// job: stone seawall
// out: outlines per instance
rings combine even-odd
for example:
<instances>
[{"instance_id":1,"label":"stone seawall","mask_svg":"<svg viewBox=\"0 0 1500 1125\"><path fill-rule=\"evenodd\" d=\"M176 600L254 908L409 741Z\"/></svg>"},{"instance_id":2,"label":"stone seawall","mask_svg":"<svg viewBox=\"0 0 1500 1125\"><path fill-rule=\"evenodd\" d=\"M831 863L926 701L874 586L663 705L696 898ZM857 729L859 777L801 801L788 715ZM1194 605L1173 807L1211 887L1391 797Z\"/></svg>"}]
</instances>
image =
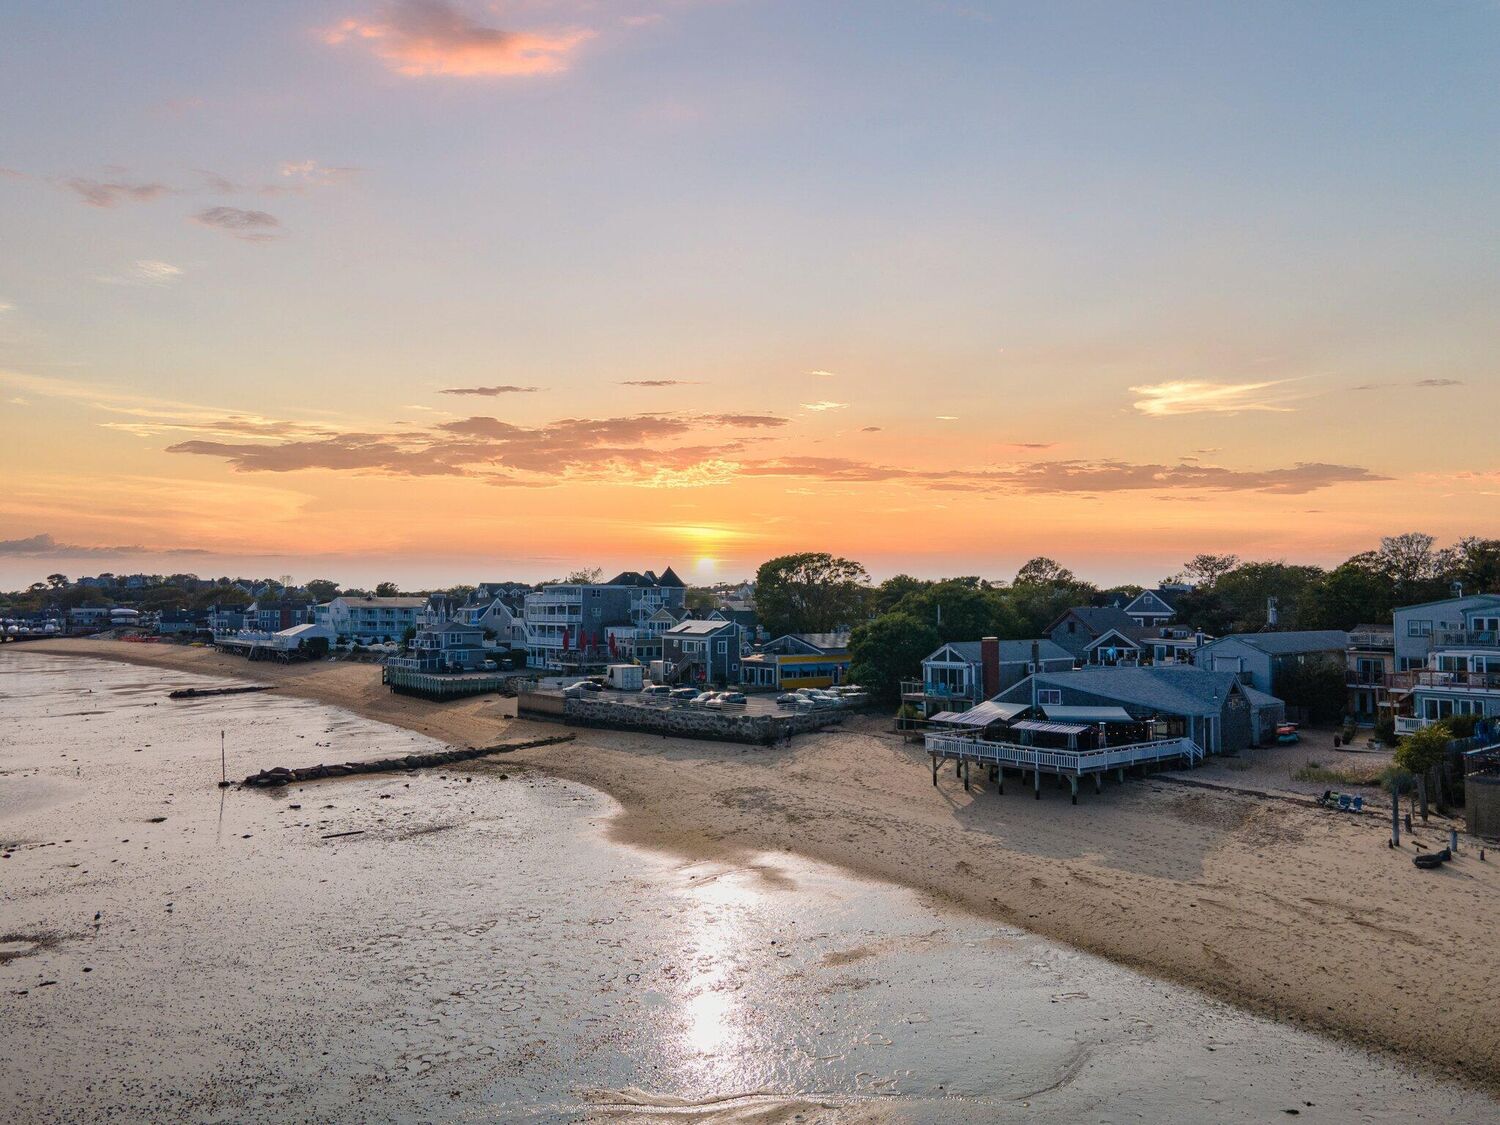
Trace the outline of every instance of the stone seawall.
<instances>
[{"instance_id":1,"label":"stone seawall","mask_svg":"<svg viewBox=\"0 0 1500 1125\"><path fill-rule=\"evenodd\" d=\"M567 698L564 702L564 719L571 725L611 729L632 730L694 739L770 745L789 737L826 728L841 721L845 713L826 711L787 715L753 715L695 707L645 705L584 698Z\"/></svg>"}]
</instances>

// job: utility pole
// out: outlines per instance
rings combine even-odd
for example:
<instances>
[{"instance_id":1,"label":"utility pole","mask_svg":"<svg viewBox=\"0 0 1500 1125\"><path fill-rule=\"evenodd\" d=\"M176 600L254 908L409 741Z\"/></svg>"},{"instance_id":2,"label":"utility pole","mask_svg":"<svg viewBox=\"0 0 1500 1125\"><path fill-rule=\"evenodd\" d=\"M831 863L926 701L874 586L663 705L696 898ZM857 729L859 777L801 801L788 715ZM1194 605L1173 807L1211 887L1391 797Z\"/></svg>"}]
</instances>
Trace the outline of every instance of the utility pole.
<instances>
[{"instance_id":1,"label":"utility pole","mask_svg":"<svg viewBox=\"0 0 1500 1125\"><path fill-rule=\"evenodd\" d=\"M220 788L227 788L229 784L227 780L227 754L225 744L225 731L221 729L221 779Z\"/></svg>"},{"instance_id":2,"label":"utility pole","mask_svg":"<svg viewBox=\"0 0 1500 1125\"><path fill-rule=\"evenodd\" d=\"M1391 786L1392 801L1391 816L1391 847L1401 847L1400 832L1399 801L1399 786L1393 778Z\"/></svg>"}]
</instances>

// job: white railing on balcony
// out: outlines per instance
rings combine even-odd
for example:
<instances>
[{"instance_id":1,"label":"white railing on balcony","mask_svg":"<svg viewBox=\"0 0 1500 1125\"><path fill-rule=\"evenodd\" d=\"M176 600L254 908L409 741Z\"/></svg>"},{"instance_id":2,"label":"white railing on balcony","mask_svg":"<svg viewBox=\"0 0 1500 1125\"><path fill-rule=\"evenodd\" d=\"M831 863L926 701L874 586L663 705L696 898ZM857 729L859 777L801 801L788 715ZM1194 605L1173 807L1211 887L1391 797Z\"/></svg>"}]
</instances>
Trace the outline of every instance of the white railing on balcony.
<instances>
[{"instance_id":1,"label":"white railing on balcony","mask_svg":"<svg viewBox=\"0 0 1500 1125\"><path fill-rule=\"evenodd\" d=\"M1175 738L1096 749L1078 750L1042 748L1006 742L995 742L958 736L928 733L924 736L926 752L986 764L1028 769L1036 768L1046 772L1076 775L1181 758L1195 764L1204 758L1204 750L1189 738Z\"/></svg>"}]
</instances>

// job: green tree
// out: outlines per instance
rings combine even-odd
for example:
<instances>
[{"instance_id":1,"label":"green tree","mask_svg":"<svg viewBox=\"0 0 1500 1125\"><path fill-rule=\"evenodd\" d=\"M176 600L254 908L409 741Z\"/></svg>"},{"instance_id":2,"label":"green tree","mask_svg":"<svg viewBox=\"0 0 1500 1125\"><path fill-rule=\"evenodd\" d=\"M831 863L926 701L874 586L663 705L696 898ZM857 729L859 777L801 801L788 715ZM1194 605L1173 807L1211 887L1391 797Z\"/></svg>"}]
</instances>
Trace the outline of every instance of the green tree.
<instances>
[{"instance_id":1,"label":"green tree","mask_svg":"<svg viewBox=\"0 0 1500 1125\"><path fill-rule=\"evenodd\" d=\"M380 597L394 597L400 595L400 588L395 582L386 581L378 584L375 588L375 596Z\"/></svg>"},{"instance_id":2,"label":"green tree","mask_svg":"<svg viewBox=\"0 0 1500 1125\"><path fill-rule=\"evenodd\" d=\"M932 625L905 612L892 612L855 627L850 640L851 678L888 702L899 697L899 682L904 677L914 677L919 670L922 659L939 646L938 632Z\"/></svg>"},{"instance_id":3,"label":"green tree","mask_svg":"<svg viewBox=\"0 0 1500 1125\"><path fill-rule=\"evenodd\" d=\"M326 602L337 596L340 588L338 583L332 580L324 579L312 579L305 584L305 589L309 597L316 602Z\"/></svg>"},{"instance_id":4,"label":"green tree","mask_svg":"<svg viewBox=\"0 0 1500 1125\"><path fill-rule=\"evenodd\" d=\"M890 611L909 594L917 593L931 586L931 582L904 574L899 574L881 583L873 593L871 611L878 614Z\"/></svg>"},{"instance_id":5,"label":"green tree","mask_svg":"<svg viewBox=\"0 0 1500 1125\"><path fill-rule=\"evenodd\" d=\"M978 640L986 636L1012 638L1017 635L1017 622L1005 592L959 579L949 579L930 584L903 597L892 612L912 617L932 627L936 631L937 642Z\"/></svg>"},{"instance_id":6,"label":"green tree","mask_svg":"<svg viewBox=\"0 0 1500 1125\"><path fill-rule=\"evenodd\" d=\"M1422 582L1436 577L1438 570L1438 558L1434 550L1435 538L1429 534L1418 532L1410 532L1382 538L1378 554L1386 571L1399 589L1408 590Z\"/></svg>"},{"instance_id":7,"label":"green tree","mask_svg":"<svg viewBox=\"0 0 1500 1125\"><path fill-rule=\"evenodd\" d=\"M1441 723L1433 723L1405 736L1397 747L1394 756L1395 764L1418 778L1422 818L1426 819L1428 815L1428 798L1426 781L1435 769L1443 764L1448 744L1452 737L1451 731Z\"/></svg>"},{"instance_id":8,"label":"green tree","mask_svg":"<svg viewBox=\"0 0 1500 1125\"><path fill-rule=\"evenodd\" d=\"M1268 598L1277 598L1278 626L1283 629L1300 627L1302 604L1311 587L1323 577L1324 572L1318 567L1293 565L1282 562L1248 562L1219 573L1212 584L1202 584L1178 598L1177 620L1190 623L1212 635L1259 631L1268 624Z\"/></svg>"},{"instance_id":9,"label":"green tree","mask_svg":"<svg viewBox=\"0 0 1500 1125\"><path fill-rule=\"evenodd\" d=\"M1185 573L1199 585L1211 587L1224 575L1234 570L1239 564L1239 556L1232 554L1217 554L1201 553L1184 563Z\"/></svg>"},{"instance_id":10,"label":"green tree","mask_svg":"<svg viewBox=\"0 0 1500 1125\"><path fill-rule=\"evenodd\" d=\"M1466 593L1500 592L1500 539L1486 539L1470 536L1459 540L1457 544L1441 553L1444 582L1460 582Z\"/></svg>"},{"instance_id":11,"label":"green tree","mask_svg":"<svg viewBox=\"0 0 1500 1125\"><path fill-rule=\"evenodd\" d=\"M51 588L56 589L67 587L69 584L69 579L65 574L59 573L48 574L46 581Z\"/></svg>"},{"instance_id":12,"label":"green tree","mask_svg":"<svg viewBox=\"0 0 1500 1125\"><path fill-rule=\"evenodd\" d=\"M867 573L861 564L825 553L809 552L778 557L763 563L756 573L756 607L762 624L774 635L796 632L823 632L858 622L865 617L869 590Z\"/></svg>"},{"instance_id":13,"label":"green tree","mask_svg":"<svg viewBox=\"0 0 1500 1125\"><path fill-rule=\"evenodd\" d=\"M1090 603L1098 593L1097 589L1051 559L1041 555L1022 565L1007 593L1013 630L1000 636L1010 635L1013 639L1039 636L1049 624L1070 607Z\"/></svg>"},{"instance_id":14,"label":"green tree","mask_svg":"<svg viewBox=\"0 0 1500 1125\"><path fill-rule=\"evenodd\" d=\"M595 567L591 568L580 568L569 573L562 581L567 584L584 585L598 584L602 579L603 572L601 568Z\"/></svg>"},{"instance_id":15,"label":"green tree","mask_svg":"<svg viewBox=\"0 0 1500 1125\"><path fill-rule=\"evenodd\" d=\"M1321 658L1292 663L1284 666L1277 674L1273 692L1289 706L1306 710L1310 721L1316 723L1331 723L1340 719L1345 713L1347 701L1345 666L1343 661L1332 658Z\"/></svg>"},{"instance_id":16,"label":"green tree","mask_svg":"<svg viewBox=\"0 0 1500 1125\"><path fill-rule=\"evenodd\" d=\"M1361 623L1389 622L1395 599L1394 585L1382 567L1380 557L1372 551L1351 558L1323 576L1306 590L1298 615L1298 623L1307 628L1350 629Z\"/></svg>"}]
</instances>

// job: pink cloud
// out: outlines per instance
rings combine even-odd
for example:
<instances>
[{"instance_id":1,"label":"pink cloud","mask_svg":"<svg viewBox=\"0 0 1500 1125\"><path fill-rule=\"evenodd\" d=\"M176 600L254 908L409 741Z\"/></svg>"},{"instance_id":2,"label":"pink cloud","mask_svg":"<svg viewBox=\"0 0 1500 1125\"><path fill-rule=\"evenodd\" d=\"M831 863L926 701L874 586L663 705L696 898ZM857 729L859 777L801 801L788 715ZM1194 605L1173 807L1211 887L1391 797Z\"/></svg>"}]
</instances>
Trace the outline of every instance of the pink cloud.
<instances>
[{"instance_id":1,"label":"pink cloud","mask_svg":"<svg viewBox=\"0 0 1500 1125\"><path fill-rule=\"evenodd\" d=\"M559 73L567 69L571 54L596 33L586 28L568 28L545 31L510 31L483 25L445 0L393 0L378 18L348 19L321 33L325 44L362 43L395 72L407 76L502 77Z\"/></svg>"}]
</instances>

